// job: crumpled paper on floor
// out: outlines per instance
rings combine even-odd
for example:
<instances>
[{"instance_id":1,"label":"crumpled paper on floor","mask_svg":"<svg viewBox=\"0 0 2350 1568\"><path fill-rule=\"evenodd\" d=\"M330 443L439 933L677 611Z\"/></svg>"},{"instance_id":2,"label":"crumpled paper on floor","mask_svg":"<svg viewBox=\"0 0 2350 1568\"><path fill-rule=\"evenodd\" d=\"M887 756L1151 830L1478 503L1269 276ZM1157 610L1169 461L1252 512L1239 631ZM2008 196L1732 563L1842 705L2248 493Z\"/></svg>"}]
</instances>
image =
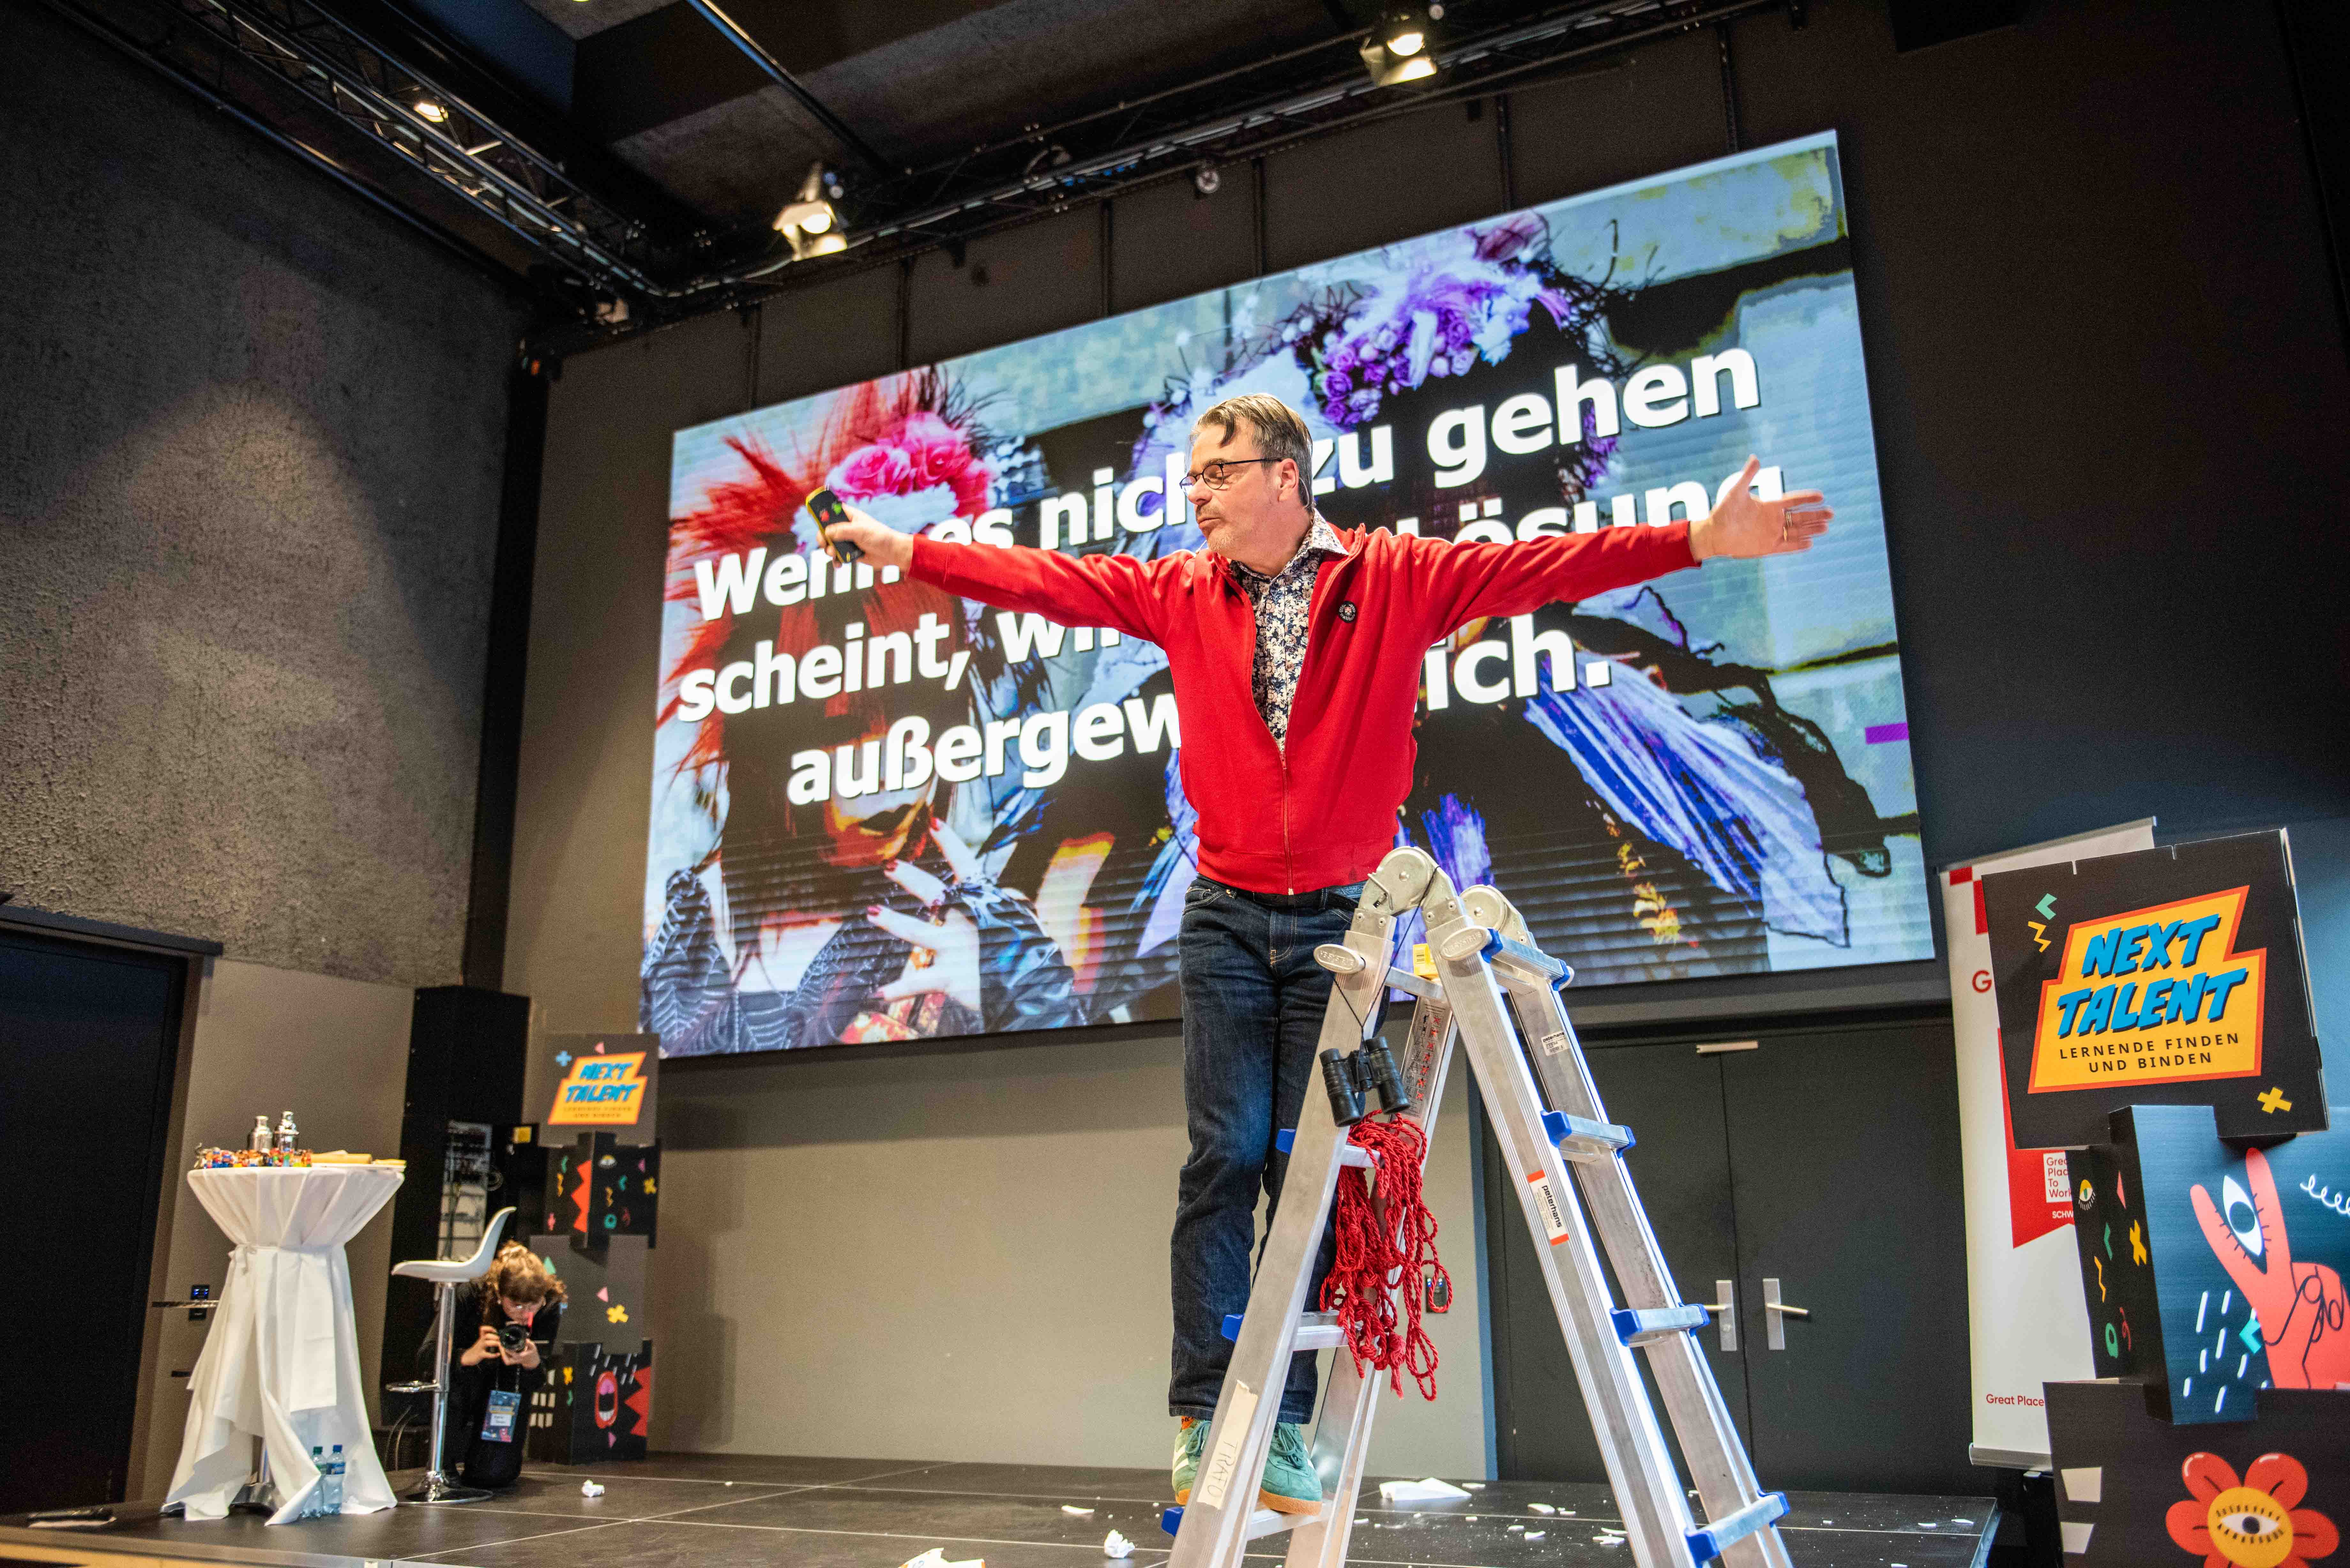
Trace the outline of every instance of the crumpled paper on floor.
<instances>
[{"instance_id":1,"label":"crumpled paper on floor","mask_svg":"<svg viewBox=\"0 0 2350 1568\"><path fill-rule=\"evenodd\" d=\"M984 1559L950 1560L944 1556L943 1548L934 1547L901 1564L901 1568L985 1568Z\"/></svg>"},{"instance_id":2,"label":"crumpled paper on floor","mask_svg":"<svg viewBox=\"0 0 2350 1568\"><path fill-rule=\"evenodd\" d=\"M1115 1529L1111 1529L1105 1540L1102 1550L1107 1558L1122 1560L1132 1554L1135 1544Z\"/></svg>"},{"instance_id":3,"label":"crumpled paper on floor","mask_svg":"<svg viewBox=\"0 0 2350 1568\"><path fill-rule=\"evenodd\" d=\"M1390 1504L1467 1499L1470 1493L1466 1490L1431 1477L1417 1480L1392 1480L1381 1482L1379 1489L1383 1501Z\"/></svg>"}]
</instances>

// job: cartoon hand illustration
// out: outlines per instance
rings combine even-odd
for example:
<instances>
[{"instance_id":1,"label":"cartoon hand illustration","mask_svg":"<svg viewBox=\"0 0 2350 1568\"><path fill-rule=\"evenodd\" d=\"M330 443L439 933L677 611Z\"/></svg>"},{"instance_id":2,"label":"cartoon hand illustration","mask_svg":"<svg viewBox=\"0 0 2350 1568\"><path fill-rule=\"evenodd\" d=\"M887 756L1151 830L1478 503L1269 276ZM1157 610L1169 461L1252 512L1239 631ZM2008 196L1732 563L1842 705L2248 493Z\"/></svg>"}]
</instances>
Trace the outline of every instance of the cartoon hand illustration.
<instances>
[{"instance_id":1,"label":"cartoon hand illustration","mask_svg":"<svg viewBox=\"0 0 2350 1568\"><path fill-rule=\"evenodd\" d=\"M2272 1381L2281 1388L2329 1388L2350 1381L2350 1302L2337 1271L2321 1264L2293 1264L2272 1174L2262 1153L2251 1149L2245 1160L2256 1227L2248 1230L2223 1215L2203 1186L2194 1186L2189 1196L2206 1241L2256 1313L2269 1350Z\"/></svg>"}]
</instances>

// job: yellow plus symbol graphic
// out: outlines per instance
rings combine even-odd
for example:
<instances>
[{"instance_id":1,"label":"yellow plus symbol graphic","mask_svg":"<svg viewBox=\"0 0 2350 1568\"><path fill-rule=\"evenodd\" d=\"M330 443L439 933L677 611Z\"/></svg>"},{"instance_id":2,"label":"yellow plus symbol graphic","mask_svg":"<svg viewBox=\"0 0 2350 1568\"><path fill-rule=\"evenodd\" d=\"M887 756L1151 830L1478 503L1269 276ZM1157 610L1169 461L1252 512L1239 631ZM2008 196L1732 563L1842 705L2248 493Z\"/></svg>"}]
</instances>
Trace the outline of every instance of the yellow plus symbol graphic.
<instances>
[{"instance_id":1,"label":"yellow plus symbol graphic","mask_svg":"<svg viewBox=\"0 0 2350 1568\"><path fill-rule=\"evenodd\" d=\"M2257 1096L2257 1101L2266 1114L2274 1114L2279 1111L2290 1111L2293 1107L2292 1102L2284 1097L2280 1088L2273 1085Z\"/></svg>"}]
</instances>

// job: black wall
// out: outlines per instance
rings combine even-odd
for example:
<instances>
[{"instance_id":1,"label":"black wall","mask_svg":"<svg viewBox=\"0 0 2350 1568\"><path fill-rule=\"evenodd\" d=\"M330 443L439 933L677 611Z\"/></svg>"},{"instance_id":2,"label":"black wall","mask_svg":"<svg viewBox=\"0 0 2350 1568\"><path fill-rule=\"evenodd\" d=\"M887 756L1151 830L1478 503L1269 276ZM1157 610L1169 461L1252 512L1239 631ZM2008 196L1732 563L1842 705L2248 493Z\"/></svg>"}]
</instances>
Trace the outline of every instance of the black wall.
<instances>
[{"instance_id":1,"label":"black wall","mask_svg":"<svg viewBox=\"0 0 2350 1568\"><path fill-rule=\"evenodd\" d=\"M457 980L468 894L510 366L523 316L498 284L28 0L0 2L0 133L11 152L0 190L0 887L28 905L223 940L231 958L357 979L412 984Z\"/></svg>"}]
</instances>

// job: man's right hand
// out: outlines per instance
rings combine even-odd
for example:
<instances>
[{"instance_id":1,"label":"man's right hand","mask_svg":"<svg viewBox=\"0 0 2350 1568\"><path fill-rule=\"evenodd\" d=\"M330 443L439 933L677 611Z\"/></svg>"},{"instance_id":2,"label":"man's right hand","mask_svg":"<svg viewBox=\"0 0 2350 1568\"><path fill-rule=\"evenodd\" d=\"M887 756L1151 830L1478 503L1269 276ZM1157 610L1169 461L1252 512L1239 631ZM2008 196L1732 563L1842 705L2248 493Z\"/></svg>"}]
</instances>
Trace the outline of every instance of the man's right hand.
<instances>
[{"instance_id":1,"label":"man's right hand","mask_svg":"<svg viewBox=\"0 0 2350 1568\"><path fill-rule=\"evenodd\" d=\"M827 531L827 537L855 545L864 552L866 564L879 567L894 566L903 572L911 566L911 537L893 530L854 506L846 508L847 517Z\"/></svg>"}]
</instances>

